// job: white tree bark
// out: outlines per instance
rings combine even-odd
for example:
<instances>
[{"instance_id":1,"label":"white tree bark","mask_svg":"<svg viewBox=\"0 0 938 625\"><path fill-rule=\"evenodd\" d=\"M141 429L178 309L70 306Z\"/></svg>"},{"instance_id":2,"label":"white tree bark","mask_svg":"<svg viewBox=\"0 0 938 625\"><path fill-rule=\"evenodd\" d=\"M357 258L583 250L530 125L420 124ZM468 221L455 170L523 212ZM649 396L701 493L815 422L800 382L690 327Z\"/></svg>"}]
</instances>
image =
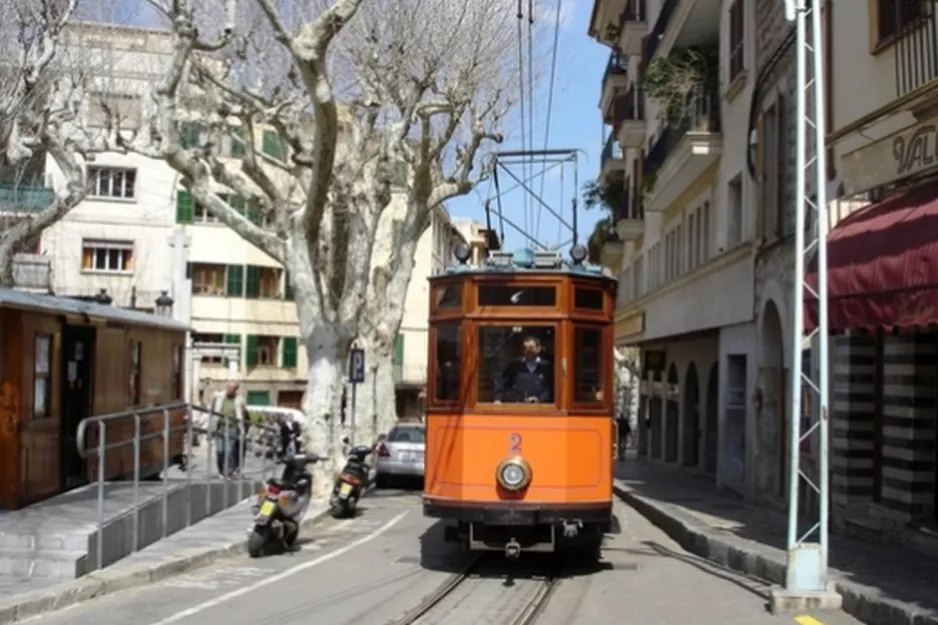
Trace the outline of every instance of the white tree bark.
<instances>
[{"instance_id":1,"label":"white tree bark","mask_svg":"<svg viewBox=\"0 0 938 625\"><path fill-rule=\"evenodd\" d=\"M500 124L511 107L518 78L511 61L515 58L516 0L475 0L470 3L398 0L337 0L310 14L285 0L227 0L228 23L220 28L218 15L191 0L151 0L164 14L172 30L173 52L164 77L155 90L151 145L125 142L124 147L167 160L195 199L223 223L286 267L295 291L301 338L310 360L305 408L310 448L333 460L320 469L325 475L341 461L341 437L350 430L340 417L349 349L355 344L366 350L371 379L358 389L356 440L369 443L396 420L391 360L419 238L430 224L432 212L450 198L468 193L488 173L481 160L485 146L501 141ZM374 252L381 222L395 191L406 195L406 212L394 220L389 255L378 258ZM281 163L266 157L255 143L262 128L275 128L286 144L288 155ZM239 162L219 157L218 149L234 124L242 126L247 154ZM245 218L219 193L219 187L252 200L268 222L262 227ZM208 126L207 141L199 147L183 148L178 124L195 119ZM395 169L402 164L407 172L402 188L393 186Z\"/></svg>"}]
</instances>

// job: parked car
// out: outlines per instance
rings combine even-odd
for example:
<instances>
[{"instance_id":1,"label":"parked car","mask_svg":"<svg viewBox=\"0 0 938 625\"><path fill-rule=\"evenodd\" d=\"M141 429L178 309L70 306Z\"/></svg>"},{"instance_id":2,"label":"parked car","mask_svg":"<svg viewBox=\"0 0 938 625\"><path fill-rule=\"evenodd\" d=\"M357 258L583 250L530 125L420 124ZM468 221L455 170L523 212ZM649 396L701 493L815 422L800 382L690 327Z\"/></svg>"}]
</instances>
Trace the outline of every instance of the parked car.
<instances>
[{"instance_id":1,"label":"parked car","mask_svg":"<svg viewBox=\"0 0 938 625\"><path fill-rule=\"evenodd\" d=\"M376 473L376 484L379 488L386 486L395 479L408 478L420 478L424 476L426 437L425 425L417 423L395 425L378 445L375 463Z\"/></svg>"}]
</instances>

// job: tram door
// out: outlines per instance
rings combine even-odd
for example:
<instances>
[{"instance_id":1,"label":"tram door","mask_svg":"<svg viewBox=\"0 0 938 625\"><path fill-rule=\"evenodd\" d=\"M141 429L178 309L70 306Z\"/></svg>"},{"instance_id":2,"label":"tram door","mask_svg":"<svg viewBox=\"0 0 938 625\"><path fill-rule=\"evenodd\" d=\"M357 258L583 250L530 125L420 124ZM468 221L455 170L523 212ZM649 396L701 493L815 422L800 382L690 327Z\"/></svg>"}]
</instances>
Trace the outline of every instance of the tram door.
<instances>
[{"instance_id":1,"label":"tram door","mask_svg":"<svg viewBox=\"0 0 938 625\"><path fill-rule=\"evenodd\" d=\"M92 415L93 389L94 352L96 329L92 326L66 326L63 331L63 367L61 435L61 454L62 488L66 490L85 484L87 480L84 460L79 456L77 445L77 433L80 421Z\"/></svg>"}]
</instances>

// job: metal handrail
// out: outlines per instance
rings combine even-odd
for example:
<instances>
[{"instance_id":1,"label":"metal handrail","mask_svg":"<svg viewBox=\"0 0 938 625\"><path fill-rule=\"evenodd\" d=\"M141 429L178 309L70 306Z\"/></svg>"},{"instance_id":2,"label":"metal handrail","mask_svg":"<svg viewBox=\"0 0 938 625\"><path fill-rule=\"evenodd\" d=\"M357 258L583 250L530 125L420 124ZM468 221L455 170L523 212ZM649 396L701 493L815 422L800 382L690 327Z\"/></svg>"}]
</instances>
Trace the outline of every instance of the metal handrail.
<instances>
[{"instance_id":1,"label":"metal handrail","mask_svg":"<svg viewBox=\"0 0 938 625\"><path fill-rule=\"evenodd\" d=\"M210 517L214 476L213 447L218 429L197 427L193 422L193 413L201 413L217 424L232 424L233 419L217 412L198 406L180 402L172 404L85 418L78 424L76 445L81 459L96 457L98 461L97 474L97 538L95 568L102 569L104 561L103 549L104 545L103 534L105 519L104 505L108 451L133 446L133 532L132 553L139 550L140 526L139 519L142 442L155 439L162 439L162 538L167 537L169 486L168 470L177 463L170 463L170 443L173 433L185 432L184 453L187 465L185 490L186 506L185 528L192 525L192 465L194 435L209 434L206 446L206 481L205 514ZM134 433L132 438L108 443L108 424L127 419L134 419ZM162 416L162 426L160 431L144 434L141 430L143 417ZM222 433L225 452L222 470L228 476L231 453L230 427L225 427ZM273 437L274 442L279 436L279 430L265 424L245 422L245 433L250 429ZM268 452L272 448L262 446L261 480L268 477ZM87 430L94 425L99 438L93 446L87 447ZM185 424L171 424L171 413L186 410ZM243 471L238 480L238 501L245 500ZM244 447L238 450L242 466L249 442L243 434L240 438ZM223 490L223 507L228 508L228 487ZM277 466L274 458L271 469Z\"/></svg>"}]
</instances>

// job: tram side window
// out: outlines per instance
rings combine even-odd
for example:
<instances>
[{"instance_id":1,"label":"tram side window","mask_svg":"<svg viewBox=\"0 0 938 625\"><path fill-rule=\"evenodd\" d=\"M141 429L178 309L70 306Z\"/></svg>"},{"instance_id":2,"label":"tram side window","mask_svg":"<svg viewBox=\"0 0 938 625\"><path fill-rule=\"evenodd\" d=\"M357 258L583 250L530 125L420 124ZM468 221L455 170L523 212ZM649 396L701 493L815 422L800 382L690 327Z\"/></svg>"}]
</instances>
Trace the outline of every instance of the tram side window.
<instances>
[{"instance_id":1,"label":"tram side window","mask_svg":"<svg viewBox=\"0 0 938 625\"><path fill-rule=\"evenodd\" d=\"M491 306L506 307L510 306L537 307L555 307L557 298L556 287L552 286L542 287L543 286L479 285L478 290L478 305L483 306Z\"/></svg>"},{"instance_id":2,"label":"tram side window","mask_svg":"<svg viewBox=\"0 0 938 625\"><path fill-rule=\"evenodd\" d=\"M574 380L574 394L577 403L600 403L604 401L603 377L602 330L594 328L581 328L575 328L574 341L575 357Z\"/></svg>"},{"instance_id":3,"label":"tram side window","mask_svg":"<svg viewBox=\"0 0 938 625\"><path fill-rule=\"evenodd\" d=\"M521 326L492 325L480 327L479 333L478 403L520 403L553 404L555 400L554 360L556 331L554 326L535 325Z\"/></svg>"},{"instance_id":4,"label":"tram side window","mask_svg":"<svg viewBox=\"0 0 938 625\"><path fill-rule=\"evenodd\" d=\"M436 364L436 377L434 385L434 398L439 401L458 401L460 393L460 362L461 356L460 323L448 323L435 326L436 336L435 354Z\"/></svg>"}]
</instances>

